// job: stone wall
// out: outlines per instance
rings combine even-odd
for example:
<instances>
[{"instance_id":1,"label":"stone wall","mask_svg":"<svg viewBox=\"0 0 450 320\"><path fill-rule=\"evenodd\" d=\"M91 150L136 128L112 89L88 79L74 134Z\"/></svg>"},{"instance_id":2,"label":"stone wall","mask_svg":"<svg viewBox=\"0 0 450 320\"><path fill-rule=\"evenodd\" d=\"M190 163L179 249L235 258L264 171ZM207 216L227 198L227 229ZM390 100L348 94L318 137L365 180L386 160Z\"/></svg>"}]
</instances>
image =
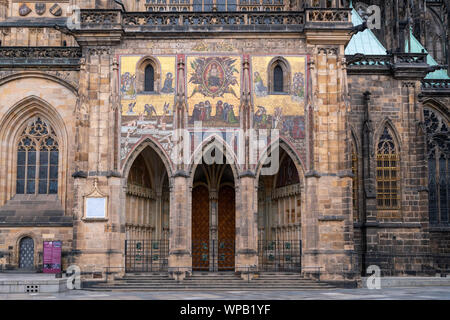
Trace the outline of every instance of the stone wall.
<instances>
[{"instance_id":1,"label":"stone wall","mask_svg":"<svg viewBox=\"0 0 450 320\"><path fill-rule=\"evenodd\" d=\"M14 269L19 267L19 248L20 240L25 237L31 237L34 241L34 264L37 270L42 270L43 262L43 241L62 241L62 270L66 270L69 265L73 262L72 251L72 246L73 238L72 227L55 227L51 226L45 227L39 227L0 227L0 257L0 269Z\"/></svg>"},{"instance_id":2,"label":"stone wall","mask_svg":"<svg viewBox=\"0 0 450 320\"><path fill-rule=\"evenodd\" d=\"M355 231L356 247L359 252L360 268L375 264L380 266L385 275L410 275L429 274L433 272L433 260L430 254L430 239L428 213L427 175L425 157L425 135L418 124L423 120L423 105L418 96L420 92L420 84L416 82L398 80L389 75L358 75L349 76L349 89L351 96L351 112L349 118L358 149L360 180L359 199L361 220L355 223ZM385 125L390 126L395 134L400 151L401 195L401 205L399 210L378 210L376 203L376 162L374 157L380 132ZM371 93L368 103L369 117L365 116L364 95L366 91ZM433 235L435 247L445 248L445 240L439 244L437 233ZM365 123L369 126L369 142L362 138ZM368 151L371 160L364 160L364 150Z\"/></svg>"}]
</instances>

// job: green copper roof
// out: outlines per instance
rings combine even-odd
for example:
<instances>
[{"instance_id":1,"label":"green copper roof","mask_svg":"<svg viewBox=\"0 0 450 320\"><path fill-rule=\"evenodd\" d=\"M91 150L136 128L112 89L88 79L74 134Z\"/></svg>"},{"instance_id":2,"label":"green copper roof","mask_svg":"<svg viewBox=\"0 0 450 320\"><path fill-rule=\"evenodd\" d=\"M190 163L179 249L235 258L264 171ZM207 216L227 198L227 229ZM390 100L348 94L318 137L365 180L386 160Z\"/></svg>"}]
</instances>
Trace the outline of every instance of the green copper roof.
<instances>
[{"instance_id":1,"label":"green copper roof","mask_svg":"<svg viewBox=\"0 0 450 320\"><path fill-rule=\"evenodd\" d=\"M345 55L353 55L358 53L366 55L386 55L386 50L384 46L380 42L375 35L370 29L366 29L365 31L359 32L352 37L345 50ZM363 19L359 15L353 7L352 12L352 22L354 26L359 25L363 23Z\"/></svg>"},{"instance_id":2,"label":"green copper roof","mask_svg":"<svg viewBox=\"0 0 450 320\"><path fill-rule=\"evenodd\" d=\"M406 50L404 51L415 53L420 53L424 52L428 54L427 57L427 63L431 66L439 65L438 64L434 59L427 51L413 34L411 30L410 32L411 40L411 51L409 51L409 47L408 40L406 40L406 47L405 45ZM427 79L450 79L445 69L440 69L442 70L437 70L433 72L428 73L428 75L424 78Z\"/></svg>"}]
</instances>

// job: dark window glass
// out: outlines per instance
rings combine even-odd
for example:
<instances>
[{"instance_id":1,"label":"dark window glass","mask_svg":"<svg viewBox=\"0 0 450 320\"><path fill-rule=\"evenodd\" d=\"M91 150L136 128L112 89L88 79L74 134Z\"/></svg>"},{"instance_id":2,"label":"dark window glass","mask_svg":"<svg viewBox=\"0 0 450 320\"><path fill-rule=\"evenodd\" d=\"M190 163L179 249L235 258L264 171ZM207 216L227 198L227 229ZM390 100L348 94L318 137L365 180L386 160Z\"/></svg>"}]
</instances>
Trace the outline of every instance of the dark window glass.
<instances>
[{"instance_id":1,"label":"dark window glass","mask_svg":"<svg viewBox=\"0 0 450 320\"><path fill-rule=\"evenodd\" d=\"M25 177L25 167L23 166L18 166L17 171L17 179L24 179Z\"/></svg>"},{"instance_id":2,"label":"dark window glass","mask_svg":"<svg viewBox=\"0 0 450 320\"><path fill-rule=\"evenodd\" d=\"M52 194L56 194L57 192L57 181L53 180L50 180L49 185L49 193Z\"/></svg>"},{"instance_id":3,"label":"dark window glass","mask_svg":"<svg viewBox=\"0 0 450 320\"><path fill-rule=\"evenodd\" d=\"M41 165L39 168L39 179L47 179L48 173L48 167L46 166Z\"/></svg>"},{"instance_id":4,"label":"dark window glass","mask_svg":"<svg viewBox=\"0 0 450 320\"><path fill-rule=\"evenodd\" d=\"M202 0L194 0L193 5L193 10L199 12L197 11L202 11Z\"/></svg>"},{"instance_id":5,"label":"dark window glass","mask_svg":"<svg viewBox=\"0 0 450 320\"><path fill-rule=\"evenodd\" d=\"M145 86L144 90L147 92L153 92L154 90L154 70L153 66L149 65L145 67Z\"/></svg>"},{"instance_id":6,"label":"dark window glass","mask_svg":"<svg viewBox=\"0 0 450 320\"><path fill-rule=\"evenodd\" d=\"M28 165L35 164L36 162L36 152L34 151L29 151L28 154Z\"/></svg>"},{"instance_id":7,"label":"dark window glass","mask_svg":"<svg viewBox=\"0 0 450 320\"><path fill-rule=\"evenodd\" d=\"M440 173L439 172L440 180L439 184L440 186L440 200L441 222L443 223L447 223L448 221L448 198L447 194L448 190L448 185L447 187L448 181L447 176L446 159L442 157L441 157L439 161Z\"/></svg>"},{"instance_id":8,"label":"dark window glass","mask_svg":"<svg viewBox=\"0 0 450 320\"><path fill-rule=\"evenodd\" d=\"M40 164L43 165L47 165L48 163L48 152L46 151L41 151L40 154Z\"/></svg>"},{"instance_id":9,"label":"dark window glass","mask_svg":"<svg viewBox=\"0 0 450 320\"><path fill-rule=\"evenodd\" d=\"M47 194L47 180L39 180L39 194Z\"/></svg>"},{"instance_id":10,"label":"dark window glass","mask_svg":"<svg viewBox=\"0 0 450 320\"><path fill-rule=\"evenodd\" d=\"M283 92L283 71L281 67L280 66L276 66L274 69L274 74L273 78L274 84L274 92Z\"/></svg>"},{"instance_id":11,"label":"dark window glass","mask_svg":"<svg viewBox=\"0 0 450 320\"><path fill-rule=\"evenodd\" d=\"M35 181L33 180L28 180L27 183L27 194L35 194Z\"/></svg>"},{"instance_id":12,"label":"dark window glass","mask_svg":"<svg viewBox=\"0 0 450 320\"><path fill-rule=\"evenodd\" d=\"M26 157L26 152L24 151L19 151L18 153L17 164L20 165L24 165L26 160L25 161Z\"/></svg>"},{"instance_id":13,"label":"dark window glass","mask_svg":"<svg viewBox=\"0 0 450 320\"><path fill-rule=\"evenodd\" d=\"M58 179L58 143L56 139L54 130L49 126L47 122L38 117L33 121L29 122L28 127L23 131L22 136L19 142L17 152L16 194L47 194L50 190L50 186L53 191L57 192ZM49 174L51 177L52 181L49 187Z\"/></svg>"},{"instance_id":14,"label":"dark window glass","mask_svg":"<svg viewBox=\"0 0 450 320\"><path fill-rule=\"evenodd\" d=\"M204 6L203 11L208 11L208 12L213 10L213 0L204 0Z\"/></svg>"},{"instance_id":15,"label":"dark window glass","mask_svg":"<svg viewBox=\"0 0 450 320\"><path fill-rule=\"evenodd\" d=\"M58 151L52 151L50 154L50 164L53 165L58 165Z\"/></svg>"},{"instance_id":16,"label":"dark window glass","mask_svg":"<svg viewBox=\"0 0 450 320\"><path fill-rule=\"evenodd\" d=\"M450 194L449 185L448 160L450 157L450 153L448 141L449 130L447 121L439 114L435 111L430 109L424 109L424 120L427 137L428 176L429 204L429 216L430 224L449 224L449 212Z\"/></svg>"},{"instance_id":17,"label":"dark window glass","mask_svg":"<svg viewBox=\"0 0 450 320\"><path fill-rule=\"evenodd\" d=\"M17 180L16 185L16 193L19 194L24 194L24 180Z\"/></svg>"},{"instance_id":18,"label":"dark window glass","mask_svg":"<svg viewBox=\"0 0 450 320\"><path fill-rule=\"evenodd\" d=\"M436 177L435 166L435 159L431 158L428 162L429 176L429 216L430 220L433 224L438 222L437 209L437 203L436 184L435 175Z\"/></svg>"},{"instance_id":19,"label":"dark window glass","mask_svg":"<svg viewBox=\"0 0 450 320\"><path fill-rule=\"evenodd\" d=\"M50 169L50 179L57 179L58 175L58 167L56 166L51 166Z\"/></svg>"},{"instance_id":20,"label":"dark window glass","mask_svg":"<svg viewBox=\"0 0 450 320\"><path fill-rule=\"evenodd\" d=\"M36 167L34 166L28 166L27 171L27 179L34 179L35 177L36 171Z\"/></svg>"}]
</instances>

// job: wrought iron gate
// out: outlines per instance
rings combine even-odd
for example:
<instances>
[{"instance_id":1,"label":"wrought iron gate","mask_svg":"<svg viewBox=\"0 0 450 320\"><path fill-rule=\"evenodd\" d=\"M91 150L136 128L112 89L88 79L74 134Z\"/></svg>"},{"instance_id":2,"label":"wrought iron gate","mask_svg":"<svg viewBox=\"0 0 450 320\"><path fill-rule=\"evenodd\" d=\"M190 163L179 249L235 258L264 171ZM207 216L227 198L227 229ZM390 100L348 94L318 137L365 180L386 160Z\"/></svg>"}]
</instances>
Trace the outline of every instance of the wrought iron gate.
<instances>
[{"instance_id":1,"label":"wrought iron gate","mask_svg":"<svg viewBox=\"0 0 450 320\"><path fill-rule=\"evenodd\" d=\"M282 241L260 240L258 244L258 249L259 271L274 272L301 272L301 241Z\"/></svg>"},{"instance_id":2,"label":"wrought iron gate","mask_svg":"<svg viewBox=\"0 0 450 320\"><path fill-rule=\"evenodd\" d=\"M125 240L125 272L153 272L168 271L168 260L169 244L168 240Z\"/></svg>"},{"instance_id":3,"label":"wrought iron gate","mask_svg":"<svg viewBox=\"0 0 450 320\"><path fill-rule=\"evenodd\" d=\"M235 267L235 240L192 240L192 262L193 270L204 271L232 271Z\"/></svg>"},{"instance_id":4,"label":"wrought iron gate","mask_svg":"<svg viewBox=\"0 0 450 320\"><path fill-rule=\"evenodd\" d=\"M29 237L25 237L20 241L19 258L19 268L24 269L33 269L34 267L34 243L33 239Z\"/></svg>"}]
</instances>

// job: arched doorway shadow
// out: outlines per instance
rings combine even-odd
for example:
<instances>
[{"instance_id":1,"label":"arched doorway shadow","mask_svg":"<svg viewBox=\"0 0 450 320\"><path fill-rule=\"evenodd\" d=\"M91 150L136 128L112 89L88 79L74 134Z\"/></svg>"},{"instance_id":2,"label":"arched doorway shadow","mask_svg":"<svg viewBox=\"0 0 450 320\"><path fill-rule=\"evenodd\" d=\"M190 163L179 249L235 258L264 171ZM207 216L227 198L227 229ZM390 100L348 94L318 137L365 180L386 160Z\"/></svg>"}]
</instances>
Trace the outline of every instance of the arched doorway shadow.
<instances>
[{"instance_id":1,"label":"arched doorway shadow","mask_svg":"<svg viewBox=\"0 0 450 320\"><path fill-rule=\"evenodd\" d=\"M170 185L166 166L158 153L149 145L142 149L134 159L127 172L125 204L125 228L126 232L125 255L125 266L126 272L143 272L168 271L169 235Z\"/></svg>"},{"instance_id":2,"label":"arched doorway shadow","mask_svg":"<svg viewBox=\"0 0 450 320\"><path fill-rule=\"evenodd\" d=\"M303 172L300 162L290 148L281 141L274 155L278 154L278 158L279 168L275 174L267 175L261 174L262 164L259 168L258 173L258 266L259 271L278 272L301 272L301 246L302 232L301 215L304 199L302 177Z\"/></svg>"}]
</instances>

